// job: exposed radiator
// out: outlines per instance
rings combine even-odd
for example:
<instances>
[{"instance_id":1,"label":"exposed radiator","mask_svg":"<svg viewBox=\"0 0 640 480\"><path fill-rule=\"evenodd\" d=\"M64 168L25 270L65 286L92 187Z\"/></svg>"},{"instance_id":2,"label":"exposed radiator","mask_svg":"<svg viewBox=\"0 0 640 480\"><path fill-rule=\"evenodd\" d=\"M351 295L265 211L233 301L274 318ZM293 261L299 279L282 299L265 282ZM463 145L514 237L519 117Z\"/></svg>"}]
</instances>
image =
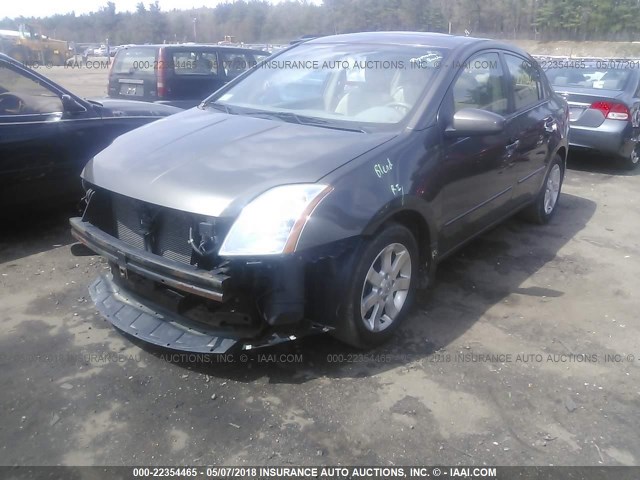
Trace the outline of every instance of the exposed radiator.
<instances>
[{"instance_id":1,"label":"exposed radiator","mask_svg":"<svg viewBox=\"0 0 640 480\"><path fill-rule=\"evenodd\" d=\"M190 264L192 259L192 246L188 243L189 237L189 230L192 225L192 220L187 214L183 214L174 210L164 209L160 215L155 244L156 252L163 257L182 263Z\"/></svg>"},{"instance_id":2,"label":"exposed radiator","mask_svg":"<svg viewBox=\"0 0 640 480\"><path fill-rule=\"evenodd\" d=\"M137 249L145 250L145 241L144 234L145 230L151 232L149 237L150 252L174 261L187 264L192 264L192 249L188 242L189 238L189 229L192 225L193 220L190 214L149 204L117 194L112 194L112 207L115 224L115 233L120 240Z\"/></svg>"}]
</instances>

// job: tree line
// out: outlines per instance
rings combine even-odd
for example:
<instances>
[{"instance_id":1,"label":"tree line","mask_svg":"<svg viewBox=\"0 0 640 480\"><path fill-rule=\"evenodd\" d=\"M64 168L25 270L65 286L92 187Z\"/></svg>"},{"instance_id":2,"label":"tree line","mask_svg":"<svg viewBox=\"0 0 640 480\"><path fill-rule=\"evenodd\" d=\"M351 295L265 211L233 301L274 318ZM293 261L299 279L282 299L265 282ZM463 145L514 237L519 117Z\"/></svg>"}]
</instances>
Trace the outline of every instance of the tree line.
<instances>
[{"instance_id":1,"label":"tree line","mask_svg":"<svg viewBox=\"0 0 640 480\"><path fill-rule=\"evenodd\" d=\"M403 30L429 31L509 39L568 40L611 40L628 41L640 39L640 0L325 0L320 5L303 0L290 0L274 4L261 0L238 0L208 8L164 11L159 1L149 4L139 3L135 12L118 12L116 3L110 1L97 11L87 14L60 14L42 18L5 18L0 21L0 29L17 29L19 24L28 23L47 36L71 41L103 43L107 37L112 45L135 43L216 42L233 35L235 41L247 43L284 43L301 36L352 32L356 31Z\"/></svg>"}]
</instances>

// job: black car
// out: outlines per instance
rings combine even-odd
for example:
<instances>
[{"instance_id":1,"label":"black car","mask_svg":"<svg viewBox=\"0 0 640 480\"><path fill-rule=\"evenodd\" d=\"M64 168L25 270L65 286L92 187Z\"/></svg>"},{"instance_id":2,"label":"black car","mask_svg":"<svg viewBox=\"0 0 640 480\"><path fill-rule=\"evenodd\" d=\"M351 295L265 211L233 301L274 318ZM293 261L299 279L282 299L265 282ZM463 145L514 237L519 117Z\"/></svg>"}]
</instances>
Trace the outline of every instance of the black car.
<instances>
[{"instance_id":1,"label":"black car","mask_svg":"<svg viewBox=\"0 0 640 480\"><path fill-rule=\"evenodd\" d=\"M547 223L556 210L565 169L569 123L567 103L554 92L536 62L522 50L495 41L425 33L376 33L327 36L293 46L214 94L200 106L121 137L89 163L83 174L90 199L83 217L71 219L73 236L109 260L113 272L96 280L89 290L100 312L119 329L142 340L178 350L221 353L238 346L252 348L294 338L309 332L327 331L355 347L369 347L387 339L407 314L417 286L427 285L438 263L466 242L520 210L537 223Z\"/></svg>"},{"instance_id":2,"label":"black car","mask_svg":"<svg viewBox=\"0 0 640 480\"><path fill-rule=\"evenodd\" d=\"M126 132L181 110L173 107L145 103L106 99L99 102L81 99L43 76L5 55L0 54L0 204L4 207L15 207L23 205L42 205L79 197L82 193L80 173L88 160L112 142L114 138Z\"/></svg>"},{"instance_id":3,"label":"black car","mask_svg":"<svg viewBox=\"0 0 640 480\"><path fill-rule=\"evenodd\" d=\"M544 62L550 66L546 73L554 89L567 100L570 108L570 127L569 142L572 148L588 150L607 156L629 170L637 168L640 164L640 60L608 60L557 59Z\"/></svg>"},{"instance_id":4,"label":"black car","mask_svg":"<svg viewBox=\"0 0 640 480\"><path fill-rule=\"evenodd\" d=\"M188 44L180 45L166 45L134 45L120 48L115 57L109 75L108 93L110 97L132 99L156 102L187 108L195 106L226 83L252 67L271 54L263 51L224 46Z\"/></svg>"}]
</instances>

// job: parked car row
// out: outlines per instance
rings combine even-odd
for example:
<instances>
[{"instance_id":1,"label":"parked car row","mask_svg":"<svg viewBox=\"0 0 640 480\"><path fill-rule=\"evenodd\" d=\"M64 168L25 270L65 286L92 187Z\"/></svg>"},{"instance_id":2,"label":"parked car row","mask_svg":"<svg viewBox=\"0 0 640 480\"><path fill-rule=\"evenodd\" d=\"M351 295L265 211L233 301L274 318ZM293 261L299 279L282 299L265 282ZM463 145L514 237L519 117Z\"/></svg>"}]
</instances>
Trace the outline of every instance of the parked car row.
<instances>
[{"instance_id":1,"label":"parked car row","mask_svg":"<svg viewBox=\"0 0 640 480\"><path fill-rule=\"evenodd\" d=\"M82 58L86 59L93 56L102 57L108 56L112 57L115 56L119 49L123 48L123 46L108 46L104 44L96 47L91 46L84 49L82 53Z\"/></svg>"}]
</instances>

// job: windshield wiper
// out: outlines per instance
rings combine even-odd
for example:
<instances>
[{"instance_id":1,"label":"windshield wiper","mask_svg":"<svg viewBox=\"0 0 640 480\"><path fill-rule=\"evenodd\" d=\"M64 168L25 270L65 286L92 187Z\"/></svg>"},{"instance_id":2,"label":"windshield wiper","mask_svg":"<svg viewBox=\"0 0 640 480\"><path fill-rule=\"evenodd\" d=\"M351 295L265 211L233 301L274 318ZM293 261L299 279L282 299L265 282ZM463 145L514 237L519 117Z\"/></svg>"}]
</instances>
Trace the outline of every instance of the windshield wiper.
<instances>
[{"instance_id":1,"label":"windshield wiper","mask_svg":"<svg viewBox=\"0 0 640 480\"><path fill-rule=\"evenodd\" d=\"M246 115L250 116L267 118L280 120L291 123L296 123L301 124L300 118L296 114L287 112L275 112L259 110L248 110L246 111L238 112L242 115Z\"/></svg>"},{"instance_id":2,"label":"windshield wiper","mask_svg":"<svg viewBox=\"0 0 640 480\"><path fill-rule=\"evenodd\" d=\"M368 133L360 127L350 127L342 125L338 125L329 121L319 119L315 118L303 117L304 118L299 117L300 123L305 125L316 126L323 128L345 131L355 132L362 133Z\"/></svg>"},{"instance_id":3,"label":"windshield wiper","mask_svg":"<svg viewBox=\"0 0 640 480\"><path fill-rule=\"evenodd\" d=\"M239 113L245 115L283 120L290 123L295 123L303 125L314 126L338 130L364 133L368 133L360 127L349 127L335 124L325 120L312 117L300 116L291 112L278 112L264 111L260 110L256 111L253 110Z\"/></svg>"},{"instance_id":4,"label":"windshield wiper","mask_svg":"<svg viewBox=\"0 0 640 480\"><path fill-rule=\"evenodd\" d=\"M209 103L205 104L205 107L210 107L217 110L222 111L223 111L228 114L233 114L228 106L226 105L214 102Z\"/></svg>"}]
</instances>

